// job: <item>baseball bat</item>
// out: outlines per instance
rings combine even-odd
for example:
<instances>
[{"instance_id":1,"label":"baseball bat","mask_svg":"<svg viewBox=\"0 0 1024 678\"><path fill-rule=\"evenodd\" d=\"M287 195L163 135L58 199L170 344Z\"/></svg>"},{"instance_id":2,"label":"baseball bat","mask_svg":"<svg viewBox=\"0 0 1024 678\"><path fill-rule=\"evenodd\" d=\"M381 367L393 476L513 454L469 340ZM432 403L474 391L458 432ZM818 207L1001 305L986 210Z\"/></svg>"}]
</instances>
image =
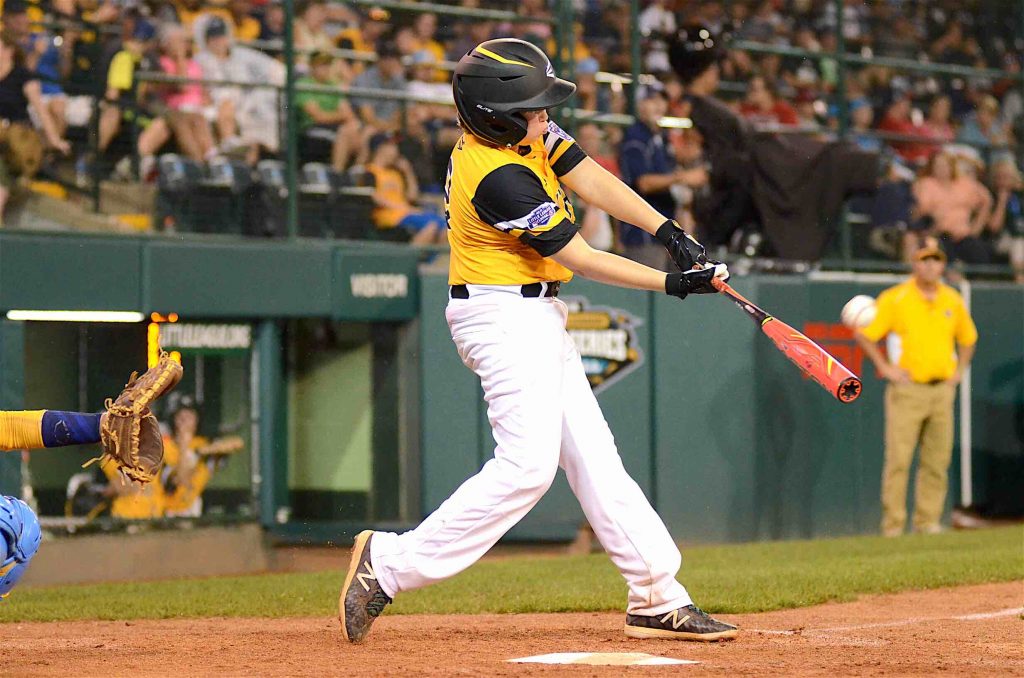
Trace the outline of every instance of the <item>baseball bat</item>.
<instances>
[{"instance_id":1,"label":"baseball bat","mask_svg":"<svg viewBox=\"0 0 1024 678\"><path fill-rule=\"evenodd\" d=\"M752 319L784 355L840 402L849 403L857 399L862 391L862 381L839 361L803 334L787 324L772 316L745 298L722 280L716 278L711 281L716 290L728 297Z\"/></svg>"}]
</instances>

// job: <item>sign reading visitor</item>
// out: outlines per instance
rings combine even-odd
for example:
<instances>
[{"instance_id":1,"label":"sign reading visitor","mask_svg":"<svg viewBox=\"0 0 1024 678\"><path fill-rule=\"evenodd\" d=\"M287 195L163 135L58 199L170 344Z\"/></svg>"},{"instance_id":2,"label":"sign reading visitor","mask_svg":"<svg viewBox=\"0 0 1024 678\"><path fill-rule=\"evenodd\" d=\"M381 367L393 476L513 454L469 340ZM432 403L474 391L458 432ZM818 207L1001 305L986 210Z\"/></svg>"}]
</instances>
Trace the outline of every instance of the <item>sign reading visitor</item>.
<instances>
[{"instance_id":1,"label":"sign reading visitor","mask_svg":"<svg viewBox=\"0 0 1024 678\"><path fill-rule=\"evenodd\" d=\"M205 324L183 323L169 323L160 325L160 345L165 349L172 349L192 351L220 351L249 350L252 344L252 327L246 324Z\"/></svg>"},{"instance_id":2,"label":"sign reading visitor","mask_svg":"<svg viewBox=\"0 0 1024 678\"><path fill-rule=\"evenodd\" d=\"M579 350L586 375L593 390L597 393L615 383L640 366L643 361L643 354L639 346L636 329L643 322L625 310L602 306L590 306L585 297L569 297L564 300L569 308L567 330Z\"/></svg>"},{"instance_id":3,"label":"sign reading visitor","mask_svg":"<svg viewBox=\"0 0 1024 678\"><path fill-rule=\"evenodd\" d=\"M350 277L351 295L356 298L383 298L390 299L407 297L409 293L409 276L405 274L379 273L351 273Z\"/></svg>"},{"instance_id":4,"label":"sign reading visitor","mask_svg":"<svg viewBox=\"0 0 1024 678\"><path fill-rule=\"evenodd\" d=\"M415 317L418 311L419 293L418 251L395 248L384 253L371 250L363 251L343 251L335 259L335 279L337 283L332 296L332 317L336 320L371 321L406 320Z\"/></svg>"}]
</instances>

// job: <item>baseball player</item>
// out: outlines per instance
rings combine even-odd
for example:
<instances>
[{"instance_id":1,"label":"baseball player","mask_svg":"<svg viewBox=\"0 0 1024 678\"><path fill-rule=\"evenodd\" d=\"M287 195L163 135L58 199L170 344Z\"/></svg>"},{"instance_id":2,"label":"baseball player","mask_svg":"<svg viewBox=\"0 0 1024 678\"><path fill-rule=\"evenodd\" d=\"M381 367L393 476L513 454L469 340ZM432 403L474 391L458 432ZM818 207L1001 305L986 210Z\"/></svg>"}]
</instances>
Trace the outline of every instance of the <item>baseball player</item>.
<instances>
[{"instance_id":1,"label":"baseball player","mask_svg":"<svg viewBox=\"0 0 1024 678\"><path fill-rule=\"evenodd\" d=\"M575 84L557 78L547 57L533 45L515 38L485 41L459 60L452 83L463 135L452 152L444 187L451 251L447 321L460 358L481 380L496 445L494 457L416 528L403 534L365 531L357 536L338 605L344 637L354 643L365 639L374 620L395 595L451 577L475 562L541 499L561 466L595 533L629 585L626 636L710 641L735 638L738 628L713 619L694 605L685 588L675 579L682 557L668 530L624 468L612 436L586 378L579 353L565 330L567 307L556 295L575 274L612 285L666 293L682 299L691 293L711 293L713 277L728 278L726 266L706 259L703 247L589 157L548 117L547 109L565 102L575 90ZM563 183L593 206L653 234L666 246L681 272L666 273L590 247L580 235Z\"/></svg>"},{"instance_id":2,"label":"baseball player","mask_svg":"<svg viewBox=\"0 0 1024 678\"><path fill-rule=\"evenodd\" d=\"M116 400L107 400L105 412L88 413L47 410L23 411L0 411L0 451L48 448L100 443L103 449L101 463L109 461L128 479L145 484L153 478L163 459L163 447L158 424L147 406L174 388L182 376L182 367L163 353L160 361L139 379L134 373L125 388ZM18 498L0 495L0 599L6 598L22 576L39 546L41 535L37 517L30 507Z\"/></svg>"}]
</instances>

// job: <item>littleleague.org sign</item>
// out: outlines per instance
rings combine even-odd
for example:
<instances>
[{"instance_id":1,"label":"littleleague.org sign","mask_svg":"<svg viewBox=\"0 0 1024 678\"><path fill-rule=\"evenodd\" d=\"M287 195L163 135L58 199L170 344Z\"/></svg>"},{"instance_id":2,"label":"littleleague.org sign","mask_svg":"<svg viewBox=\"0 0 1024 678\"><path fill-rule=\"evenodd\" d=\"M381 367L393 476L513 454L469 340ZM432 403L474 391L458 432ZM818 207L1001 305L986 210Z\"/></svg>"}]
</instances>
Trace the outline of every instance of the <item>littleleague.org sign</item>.
<instances>
[{"instance_id":1,"label":"littleleague.org sign","mask_svg":"<svg viewBox=\"0 0 1024 678\"><path fill-rule=\"evenodd\" d=\"M218 350L241 349L247 349L252 346L251 325L235 324L163 324L160 329L161 343L164 347L182 349L214 349Z\"/></svg>"}]
</instances>

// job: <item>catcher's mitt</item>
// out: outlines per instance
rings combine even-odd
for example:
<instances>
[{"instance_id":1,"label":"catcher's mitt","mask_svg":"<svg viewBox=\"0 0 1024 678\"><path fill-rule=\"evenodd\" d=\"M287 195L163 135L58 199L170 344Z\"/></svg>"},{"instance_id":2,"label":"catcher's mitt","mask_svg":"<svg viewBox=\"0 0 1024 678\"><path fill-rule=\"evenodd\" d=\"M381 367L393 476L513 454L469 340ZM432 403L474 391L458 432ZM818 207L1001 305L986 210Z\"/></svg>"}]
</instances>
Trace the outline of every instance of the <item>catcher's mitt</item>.
<instances>
[{"instance_id":1,"label":"catcher's mitt","mask_svg":"<svg viewBox=\"0 0 1024 678\"><path fill-rule=\"evenodd\" d=\"M125 388L116 400L107 399L105 403L106 411L101 415L100 430L103 455L98 458L101 464L111 459L126 478L145 484L152 480L159 471L164 456L163 443L159 425L148 405L174 388L182 377L182 367L164 352L156 365L140 377L134 372Z\"/></svg>"}]
</instances>

